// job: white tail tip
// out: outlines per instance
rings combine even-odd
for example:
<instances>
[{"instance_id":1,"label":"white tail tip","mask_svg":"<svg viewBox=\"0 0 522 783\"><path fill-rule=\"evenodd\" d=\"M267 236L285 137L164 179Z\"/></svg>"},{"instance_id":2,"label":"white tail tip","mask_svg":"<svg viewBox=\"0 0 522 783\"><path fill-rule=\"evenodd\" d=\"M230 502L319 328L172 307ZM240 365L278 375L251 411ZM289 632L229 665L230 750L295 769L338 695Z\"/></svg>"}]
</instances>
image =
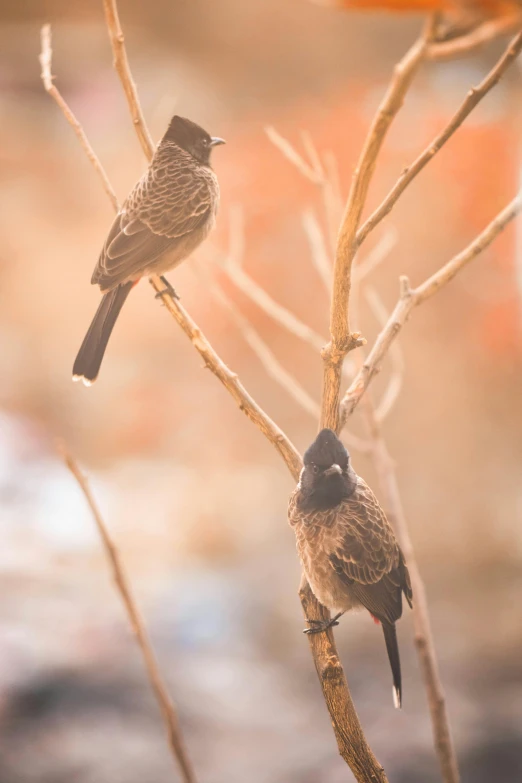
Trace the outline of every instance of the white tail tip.
<instances>
[{"instance_id":1,"label":"white tail tip","mask_svg":"<svg viewBox=\"0 0 522 783\"><path fill-rule=\"evenodd\" d=\"M393 700L394 705L396 709L401 709L401 700L400 695L398 689L396 689L394 685L392 688Z\"/></svg>"},{"instance_id":2,"label":"white tail tip","mask_svg":"<svg viewBox=\"0 0 522 783\"><path fill-rule=\"evenodd\" d=\"M72 378L73 382L75 382L82 381L85 386L88 387L92 386L93 382L93 381L87 379L83 376L77 375L73 375Z\"/></svg>"}]
</instances>

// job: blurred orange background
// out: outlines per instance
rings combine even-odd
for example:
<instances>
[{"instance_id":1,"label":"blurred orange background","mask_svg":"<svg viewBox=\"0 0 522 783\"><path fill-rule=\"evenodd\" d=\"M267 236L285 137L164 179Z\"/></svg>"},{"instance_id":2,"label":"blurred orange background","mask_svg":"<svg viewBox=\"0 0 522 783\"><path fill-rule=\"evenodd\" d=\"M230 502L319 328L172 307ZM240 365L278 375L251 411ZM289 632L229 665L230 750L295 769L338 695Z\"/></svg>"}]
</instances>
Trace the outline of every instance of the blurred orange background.
<instances>
[{"instance_id":1,"label":"blurred orange background","mask_svg":"<svg viewBox=\"0 0 522 783\"><path fill-rule=\"evenodd\" d=\"M3 382L0 389L0 780L4 783L172 780L172 768L163 727L83 498L55 452L55 438L63 438L85 468L124 558L179 711L195 769L202 782L331 783L352 779L337 750L310 656L297 592L300 570L285 512L292 481L276 452L244 417L144 282L132 293L115 330L99 379L90 390L70 383L72 361L100 298L89 279L112 218L111 205L67 122L41 86L38 61L40 25L52 23L55 80L99 155L121 200L146 167L113 65L101 4L58 0L29 4L3 1L0 37L1 183L0 346ZM440 667L465 783L510 783L522 777L522 638L519 603L522 587L520 357L520 226L512 226L440 294L414 313L399 339L405 362L403 390L384 427L429 598ZM213 157L223 193L217 231L200 254L289 371L319 400L322 368L319 354L282 330L226 281L219 266L230 245L230 215L239 208L244 216L245 268L269 292L320 333L328 334L328 300L314 269L302 215L312 211L329 239L320 193L273 147L264 130L270 124L302 151L302 129L337 168L343 197L374 111L396 62L417 35L423 17L347 14L299 0L150 0L128 0L119 6L129 57L153 138L159 140L173 112L187 116L228 141ZM520 179L520 69L516 64L407 192L361 253L363 257L392 229L398 237L388 257L368 279L391 310L397 298L400 273L416 285L467 244L513 197ZM425 695L413 646L411 617L407 611L399 626L404 683L404 710L394 712L382 635L365 614L344 618L336 636L355 702L370 744L393 782L438 781ZM502 51L501 42L462 60L426 65L419 73L386 144L369 197L368 213L449 118ZM313 439L317 424L265 372L191 260L169 277L189 312L251 393L301 450ZM371 345L379 327L363 295L357 324ZM380 493L370 456L352 452L355 467ZM391 373L389 360L371 388L378 401ZM364 426L356 412L349 428L364 436Z\"/></svg>"}]
</instances>

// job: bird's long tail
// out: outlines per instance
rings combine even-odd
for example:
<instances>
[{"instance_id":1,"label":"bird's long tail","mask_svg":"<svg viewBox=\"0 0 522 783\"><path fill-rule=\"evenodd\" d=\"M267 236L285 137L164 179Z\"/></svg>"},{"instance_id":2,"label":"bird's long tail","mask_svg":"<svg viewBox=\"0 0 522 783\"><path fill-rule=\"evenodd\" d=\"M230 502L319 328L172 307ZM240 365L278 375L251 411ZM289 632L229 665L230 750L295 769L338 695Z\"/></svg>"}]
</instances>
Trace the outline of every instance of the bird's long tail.
<instances>
[{"instance_id":1,"label":"bird's long tail","mask_svg":"<svg viewBox=\"0 0 522 783\"><path fill-rule=\"evenodd\" d=\"M382 621L382 625L387 651L392 672L393 682L393 694L394 704L396 708L401 708L402 702L401 670L399 652L395 624L384 621Z\"/></svg>"},{"instance_id":2,"label":"bird's long tail","mask_svg":"<svg viewBox=\"0 0 522 783\"><path fill-rule=\"evenodd\" d=\"M90 385L96 380L109 339L121 309L134 283L129 282L118 286L104 295L83 341L74 363L73 370L73 381L82 380L86 385Z\"/></svg>"}]
</instances>

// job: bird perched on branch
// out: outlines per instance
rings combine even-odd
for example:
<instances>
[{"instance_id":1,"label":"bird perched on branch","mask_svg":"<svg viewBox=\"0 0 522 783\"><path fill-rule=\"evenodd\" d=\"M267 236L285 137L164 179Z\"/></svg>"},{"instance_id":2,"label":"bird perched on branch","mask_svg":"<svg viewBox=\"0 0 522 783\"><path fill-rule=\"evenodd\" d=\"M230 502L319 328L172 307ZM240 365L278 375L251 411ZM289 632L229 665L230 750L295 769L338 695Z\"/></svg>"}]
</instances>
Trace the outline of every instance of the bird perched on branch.
<instances>
[{"instance_id":1,"label":"bird perched on branch","mask_svg":"<svg viewBox=\"0 0 522 783\"><path fill-rule=\"evenodd\" d=\"M144 276L153 274L160 275L175 267L194 251L207 236L214 224L219 201L219 188L217 178L210 166L211 151L215 146L225 143L223 139L211 136L196 123L175 115L157 148L147 171L128 196L112 225L91 279L91 284L98 284L104 295L78 353L73 368L73 380L82 380L87 385L91 385L97 377L109 338L121 309L132 287ZM167 289L173 291L165 279Z\"/></svg>"},{"instance_id":2,"label":"bird perched on branch","mask_svg":"<svg viewBox=\"0 0 522 783\"><path fill-rule=\"evenodd\" d=\"M412 591L408 570L392 529L372 490L353 470L347 450L332 430L324 428L304 455L304 463L299 482L290 499L287 517L296 534L298 552L309 584L317 600L336 615L329 621L308 621L310 626L304 633L318 633L338 624L339 616L352 609L365 608L382 626L393 679L394 706L401 707L402 695L400 661L395 624L402 614L402 593L412 607Z\"/></svg>"}]
</instances>

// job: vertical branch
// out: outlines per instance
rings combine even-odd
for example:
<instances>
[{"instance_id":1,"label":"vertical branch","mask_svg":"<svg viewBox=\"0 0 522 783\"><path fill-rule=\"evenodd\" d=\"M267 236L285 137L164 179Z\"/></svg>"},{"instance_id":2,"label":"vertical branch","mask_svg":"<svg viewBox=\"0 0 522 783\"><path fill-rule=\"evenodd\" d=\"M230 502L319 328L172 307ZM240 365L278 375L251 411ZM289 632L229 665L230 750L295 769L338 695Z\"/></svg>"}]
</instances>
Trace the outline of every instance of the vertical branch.
<instances>
[{"instance_id":1,"label":"vertical branch","mask_svg":"<svg viewBox=\"0 0 522 783\"><path fill-rule=\"evenodd\" d=\"M404 512L394 465L377 420L369 392L363 398L364 414L369 432L374 444L373 459L386 506L407 562L411 580L414 598L413 605L414 638L423 676L430 712L435 749L444 783L459 783L460 778L456 753L452 737L444 692L439 674L437 656L433 640L425 588L417 563L412 542Z\"/></svg>"},{"instance_id":2,"label":"vertical branch","mask_svg":"<svg viewBox=\"0 0 522 783\"><path fill-rule=\"evenodd\" d=\"M424 33L395 68L394 75L387 92L376 114L369 131L354 174L339 233L334 263L334 277L330 323L330 342L322 351L324 365L321 427L327 427L339 432L339 410L343 361L349 351L364 343L359 334L351 332L348 308L351 283L351 270L356 251L356 234L381 147L393 120L400 109L413 78L425 56L431 37L434 24L432 20L426 27Z\"/></svg>"},{"instance_id":3,"label":"vertical branch","mask_svg":"<svg viewBox=\"0 0 522 783\"><path fill-rule=\"evenodd\" d=\"M154 144L147 128L139 100L136 85L133 79L125 48L125 41L119 19L116 0L104 0L104 7L107 25L109 31L114 58L114 66L120 78L134 126L144 153L149 161L154 153Z\"/></svg>"},{"instance_id":4,"label":"vertical branch","mask_svg":"<svg viewBox=\"0 0 522 783\"><path fill-rule=\"evenodd\" d=\"M182 738L177 715L159 671L157 661L142 618L132 593L131 587L118 551L110 535L92 494L87 479L81 472L76 462L69 453L64 452L63 456L66 465L76 480L92 513L97 528L108 560L111 566L114 582L124 605L131 626L142 654L149 680L157 701L160 707L167 730L169 744L173 755L179 766L184 783L196 783L196 779Z\"/></svg>"}]
</instances>

